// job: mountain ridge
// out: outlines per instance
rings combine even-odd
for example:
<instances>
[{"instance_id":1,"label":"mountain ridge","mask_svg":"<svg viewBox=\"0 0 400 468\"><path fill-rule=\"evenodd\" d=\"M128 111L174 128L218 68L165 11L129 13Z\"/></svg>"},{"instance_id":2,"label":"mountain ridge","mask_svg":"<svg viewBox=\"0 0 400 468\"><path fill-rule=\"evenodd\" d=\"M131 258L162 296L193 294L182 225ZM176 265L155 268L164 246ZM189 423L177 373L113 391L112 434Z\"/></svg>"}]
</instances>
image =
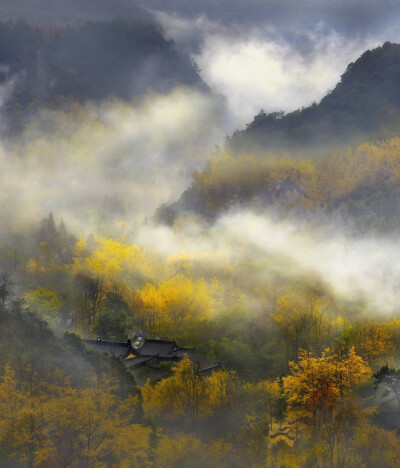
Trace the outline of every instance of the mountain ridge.
<instances>
[{"instance_id":1,"label":"mountain ridge","mask_svg":"<svg viewBox=\"0 0 400 468\"><path fill-rule=\"evenodd\" d=\"M312 219L318 217L328 223L335 218L347 219L355 230L375 229L380 230L397 229L400 224L398 178L398 163L400 152L400 45L387 42L382 46L366 53L349 65L335 89L324 97L320 103L288 114L276 113L267 115L262 111L244 131L235 132L227 141L225 149L215 156L202 171L197 171L193 176L192 183L176 202L161 206L156 213L155 219L171 226L182 215L199 216L210 222L231 208L248 208L282 214L289 213Z\"/></svg>"},{"instance_id":2,"label":"mountain ridge","mask_svg":"<svg viewBox=\"0 0 400 468\"><path fill-rule=\"evenodd\" d=\"M289 113L279 112L265 113L262 109L247 126L244 130L238 130L228 137L226 144L228 150L237 154L241 152L252 152L259 153L269 150L284 150L324 152L337 143L340 136L340 143L345 145L356 144L366 139L391 136L396 132L400 122L400 44L385 42L382 46L366 51L354 62L350 63L333 90L323 97L320 102Z\"/></svg>"},{"instance_id":3,"label":"mountain ridge","mask_svg":"<svg viewBox=\"0 0 400 468\"><path fill-rule=\"evenodd\" d=\"M0 23L0 86L3 91L2 109L7 119L11 121L11 129L15 121L23 123L30 111L42 106L63 104L67 99L80 101L91 100L97 101L113 97L128 101L150 90L160 93L166 93L178 85L208 89L200 77L197 67L190 57L177 51L174 42L165 39L161 28L157 23L126 20L105 21L89 21L76 27L68 26L45 26L31 25L23 21Z\"/></svg>"}]
</instances>

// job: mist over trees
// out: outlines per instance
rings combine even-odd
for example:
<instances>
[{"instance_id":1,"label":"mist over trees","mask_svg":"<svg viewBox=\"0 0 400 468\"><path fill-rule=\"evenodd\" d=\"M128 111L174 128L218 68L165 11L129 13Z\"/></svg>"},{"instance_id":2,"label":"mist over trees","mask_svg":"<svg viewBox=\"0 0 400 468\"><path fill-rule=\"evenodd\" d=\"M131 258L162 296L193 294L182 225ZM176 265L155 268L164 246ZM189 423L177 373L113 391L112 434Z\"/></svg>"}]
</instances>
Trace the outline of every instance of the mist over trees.
<instances>
[{"instance_id":1,"label":"mist over trees","mask_svg":"<svg viewBox=\"0 0 400 468\"><path fill-rule=\"evenodd\" d=\"M301 158L294 156L290 157L288 153L280 157L271 153L256 156L248 155L231 156L223 151L215 156L203 170L195 173L191 186L185 191L177 202L162 206L157 210L155 218L168 225L172 225L186 215L200 216L212 223L222 214L231 210L250 209L259 213L269 210L279 219L289 216L297 216L309 223L322 218L326 224L334 224L339 221L342 228L354 233L371 232L392 233L400 223L400 215L398 209L398 169L399 139L396 137L383 142L367 143L316 158Z\"/></svg>"},{"instance_id":2,"label":"mist over trees","mask_svg":"<svg viewBox=\"0 0 400 468\"><path fill-rule=\"evenodd\" d=\"M126 0L85 0L84 2L77 0L71 0L68 2L61 0L20 0L9 2L6 0L1 0L0 5L0 17L2 21L17 21L23 19L33 24L70 25L74 25L88 21L108 21L118 19L132 20L148 22L153 17L147 10L134 1Z\"/></svg>"},{"instance_id":3,"label":"mist over trees","mask_svg":"<svg viewBox=\"0 0 400 468\"><path fill-rule=\"evenodd\" d=\"M271 0L252 0L245 2L238 0L231 1L228 10L225 5L217 0L194 0L189 4L183 0L147 0L140 3L146 7L150 7L154 10L160 10L172 15L176 14L184 18L193 18L205 16L211 20L218 21L225 25L240 27L244 25L248 27L259 25L277 27L281 30L285 30L290 34L295 35L298 30L310 28L321 22L326 26L340 31L349 36L358 34L363 31L373 31L383 28L392 20L397 18L399 14L398 4L392 0L384 0L379 5L372 0L351 0L347 2L335 1L328 2L315 0L304 0L301 11L293 8L293 3L289 0L285 0L278 2Z\"/></svg>"},{"instance_id":4,"label":"mist over trees","mask_svg":"<svg viewBox=\"0 0 400 468\"><path fill-rule=\"evenodd\" d=\"M325 285L301 274L295 277L270 270L275 256L262 257L255 251L239 262L236 255L195 252L166 257L122 240L94 237L73 239L64 223L57 224L52 213L37 224L36 232L20 233L34 240L21 256L17 269L10 266L1 277L1 304L0 445L3 466L110 466L189 466L278 466L336 466L369 463L373 466L396 467L400 439L396 432L400 418L390 413L397 403L392 397L398 389L397 374L400 326L396 313L374 318L365 313L362 301L342 301ZM169 377L139 387L121 359L88 349L77 335L124 341L139 327L161 337L173 337L182 345L193 348L219 362L221 367L205 375L187 356L171 366ZM1 264L7 265L8 245L2 241ZM61 255L72 244L71 256Z\"/></svg>"},{"instance_id":5,"label":"mist over trees","mask_svg":"<svg viewBox=\"0 0 400 468\"><path fill-rule=\"evenodd\" d=\"M312 153L326 151L335 146L358 142L368 139L385 138L391 135L396 135L399 124L399 116L400 100L398 83L400 56L400 45L387 42L379 48L367 51L353 63L349 64L339 83L317 104L289 113L278 112L267 114L262 109L245 130L237 131L227 139L227 148L237 153L250 152L262 152L269 149L276 150L281 149Z\"/></svg>"},{"instance_id":6,"label":"mist over trees","mask_svg":"<svg viewBox=\"0 0 400 468\"><path fill-rule=\"evenodd\" d=\"M5 95L3 99L3 112L7 118L20 124L27 122L27 114L31 115L32 110L40 106L61 104L63 100L99 100L115 97L129 101L134 97L146 91L165 93L178 85L197 86L202 89L207 89L199 76L195 63L187 56L178 53L172 41L167 41L156 24L136 21L88 22L75 27L67 26L47 25L33 26L21 20L16 22L0 23L0 52L1 82Z\"/></svg>"},{"instance_id":7,"label":"mist over trees","mask_svg":"<svg viewBox=\"0 0 400 468\"><path fill-rule=\"evenodd\" d=\"M257 36L262 21L271 34L280 28L287 41L298 38L303 58L313 54L312 31L318 22L321 36L333 26L349 39L368 30L381 31L398 16L395 2L321 2L306 0L302 14L289 2L180 2L166 2L26 0L0 3L0 102L2 140L0 154L0 466L15 468L171 468L359 468L397 468L400 454L400 277L398 232L400 224L400 45L389 42L366 52L348 66L339 83L320 102L287 114L260 112L244 130L238 130L223 143L223 135L232 123L226 96L208 87L194 60L204 38L248 28L247 42ZM139 354L140 341L171 343L169 356ZM137 380L128 360L141 356L157 377ZM100 344L128 351L119 357L89 347ZM172 29L183 38L178 44L168 38Z\"/></svg>"}]
</instances>

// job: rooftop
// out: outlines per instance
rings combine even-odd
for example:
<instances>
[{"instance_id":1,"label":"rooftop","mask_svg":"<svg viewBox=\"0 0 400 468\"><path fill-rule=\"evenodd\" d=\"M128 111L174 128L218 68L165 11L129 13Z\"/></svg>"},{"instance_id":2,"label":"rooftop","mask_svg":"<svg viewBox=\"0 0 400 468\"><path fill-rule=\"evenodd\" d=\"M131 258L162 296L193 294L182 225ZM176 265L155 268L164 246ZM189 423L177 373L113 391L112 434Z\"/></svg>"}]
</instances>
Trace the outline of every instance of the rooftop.
<instances>
[{"instance_id":1,"label":"rooftop","mask_svg":"<svg viewBox=\"0 0 400 468\"><path fill-rule=\"evenodd\" d=\"M170 371L163 366L162 362L178 362L183 358L185 354L188 354L193 362L200 362L201 372L210 373L218 367L208 359L206 355L195 352L194 349L189 348L179 347L174 340L150 339L143 339L140 347L135 346L137 341L132 345L129 339L126 343L106 341L99 338L95 340L91 339L84 339L82 340L87 346L100 352L106 352L119 357L123 358L126 366L134 376L138 385L141 386L145 384L148 378L153 382L157 381L169 375Z\"/></svg>"}]
</instances>

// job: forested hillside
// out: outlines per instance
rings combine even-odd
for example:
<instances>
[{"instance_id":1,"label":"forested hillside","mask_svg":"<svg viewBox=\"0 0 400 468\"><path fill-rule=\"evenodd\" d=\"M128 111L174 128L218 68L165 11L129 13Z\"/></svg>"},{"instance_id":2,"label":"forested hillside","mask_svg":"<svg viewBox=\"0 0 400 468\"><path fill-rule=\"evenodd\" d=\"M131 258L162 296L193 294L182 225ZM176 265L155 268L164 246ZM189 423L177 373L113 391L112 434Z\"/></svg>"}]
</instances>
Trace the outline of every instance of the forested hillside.
<instances>
[{"instance_id":1,"label":"forested hillside","mask_svg":"<svg viewBox=\"0 0 400 468\"><path fill-rule=\"evenodd\" d=\"M329 285L312 275L292 274L274 254L261 256L257 248L237 255L238 244L232 253L196 252L166 257L120 239L94 237L73 239L63 222L57 228L52 214L31 231L14 232L24 249L3 241L1 246L0 319L1 346L0 403L0 445L3 466L44 467L152 466L156 467L221 466L317 466L328 458L334 465L396 467L400 438L394 431L399 425L399 410L394 396L398 387L398 364L400 324L395 311L373 318L369 315L380 310L374 307L367 314L365 300L340 298ZM223 367L204 377L187 357L172 366L169 378L138 388L121 360L88 350L77 335L123 340L138 328L150 330L155 336L173 337L180 343L206 353Z\"/></svg>"},{"instance_id":2,"label":"forested hillside","mask_svg":"<svg viewBox=\"0 0 400 468\"><path fill-rule=\"evenodd\" d=\"M333 153L316 158L296 158L287 154L280 156L269 153L260 156L246 155L231 156L223 152L216 155L204 170L195 173L191 187L184 192L178 202L161 207L157 212L157 219L172 225L182 214L197 215L212 221L221 214L233 209L251 208L261 213L266 211L279 216L301 216L305 220L311 221L322 217L327 223L337 221L344 227L356 232L374 231L391 232L400 225L399 198L400 139L396 137L389 140L373 143L366 143L339 153Z\"/></svg>"},{"instance_id":3,"label":"forested hillside","mask_svg":"<svg viewBox=\"0 0 400 468\"><path fill-rule=\"evenodd\" d=\"M324 151L338 145L342 146L360 142L367 138L383 138L396 134L400 119L400 90L399 86L400 68L400 45L387 42L380 47L367 51L353 63L349 64L339 83L320 102L287 114L283 112L265 113L262 109L245 130L235 132L227 141L227 149L238 154L245 152L261 152L280 149L293 150L302 153Z\"/></svg>"},{"instance_id":4,"label":"forested hillside","mask_svg":"<svg viewBox=\"0 0 400 468\"><path fill-rule=\"evenodd\" d=\"M306 0L302 9L290 0L179 1L105 0L0 0L0 468L398 468L400 455L400 55L397 1ZM257 105L266 106L245 129L224 137L257 112ZM295 111L306 101L318 98L319 102ZM338 83L339 69L351 61ZM278 111L277 101L288 113Z\"/></svg>"},{"instance_id":5,"label":"forested hillside","mask_svg":"<svg viewBox=\"0 0 400 468\"><path fill-rule=\"evenodd\" d=\"M48 25L30 25L23 21L0 23L0 83L3 87L3 114L13 122L21 124L27 122L27 116L39 106L49 105L54 106L71 99L76 101L97 100L113 97L117 97L128 101L146 91L152 91L164 93L179 85L191 85L206 88L198 74L195 64L188 56L178 54L172 41L167 41L156 23L131 20L127 21L120 20L111 22L87 22L78 26Z\"/></svg>"}]
</instances>

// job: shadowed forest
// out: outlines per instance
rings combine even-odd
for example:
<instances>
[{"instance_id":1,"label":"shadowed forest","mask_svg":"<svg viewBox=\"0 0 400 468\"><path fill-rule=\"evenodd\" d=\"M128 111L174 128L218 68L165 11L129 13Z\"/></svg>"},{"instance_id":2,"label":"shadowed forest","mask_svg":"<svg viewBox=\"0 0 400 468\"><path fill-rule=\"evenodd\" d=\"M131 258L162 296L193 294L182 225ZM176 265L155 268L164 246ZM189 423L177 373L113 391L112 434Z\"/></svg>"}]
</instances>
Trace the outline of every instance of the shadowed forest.
<instances>
[{"instance_id":1,"label":"shadowed forest","mask_svg":"<svg viewBox=\"0 0 400 468\"><path fill-rule=\"evenodd\" d=\"M378 7L374 2L305 2L302 14L289 2L192 2L92 1L66 3L53 0L0 2L0 468L167 468L240 467L267 468L396 468L400 455L400 63L399 7L388 0ZM122 358L87 346L87 339L131 344L139 336L172 341L215 364L207 373L188 352L172 362L159 359L154 367L167 375L141 384Z\"/></svg>"}]
</instances>

